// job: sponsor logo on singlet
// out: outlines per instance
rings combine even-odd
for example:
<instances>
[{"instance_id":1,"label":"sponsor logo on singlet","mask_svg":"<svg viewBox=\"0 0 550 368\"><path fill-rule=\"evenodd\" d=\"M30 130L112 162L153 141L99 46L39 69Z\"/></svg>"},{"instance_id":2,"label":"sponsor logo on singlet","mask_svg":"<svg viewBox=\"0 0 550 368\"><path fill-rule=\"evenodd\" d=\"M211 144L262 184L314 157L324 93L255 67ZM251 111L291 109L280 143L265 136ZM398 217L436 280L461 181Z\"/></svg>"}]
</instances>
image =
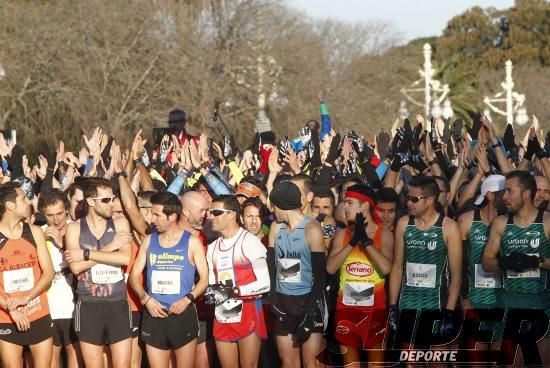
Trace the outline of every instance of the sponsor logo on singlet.
<instances>
[{"instance_id":1,"label":"sponsor logo on singlet","mask_svg":"<svg viewBox=\"0 0 550 368\"><path fill-rule=\"evenodd\" d=\"M12 333L12 330L8 328L9 329L0 329L0 335L8 335Z\"/></svg>"},{"instance_id":2,"label":"sponsor logo on singlet","mask_svg":"<svg viewBox=\"0 0 550 368\"><path fill-rule=\"evenodd\" d=\"M366 264L359 262L353 262L355 263L351 263L346 266L346 272L350 274L350 275L359 276L369 276L373 274L374 273L374 269L370 266Z\"/></svg>"},{"instance_id":3,"label":"sponsor logo on singlet","mask_svg":"<svg viewBox=\"0 0 550 368\"><path fill-rule=\"evenodd\" d=\"M432 250L431 251L435 250L437 245L437 241L429 241L427 245L428 250Z\"/></svg>"},{"instance_id":4,"label":"sponsor logo on singlet","mask_svg":"<svg viewBox=\"0 0 550 368\"><path fill-rule=\"evenodd\" d=\"M152 267L156 264L160 264L171 263L177 261L183 261L185 256L176 254L172 254L165 252L161 254L158 254L150 253L149 260Z\"/></svg>"}]
</instances>

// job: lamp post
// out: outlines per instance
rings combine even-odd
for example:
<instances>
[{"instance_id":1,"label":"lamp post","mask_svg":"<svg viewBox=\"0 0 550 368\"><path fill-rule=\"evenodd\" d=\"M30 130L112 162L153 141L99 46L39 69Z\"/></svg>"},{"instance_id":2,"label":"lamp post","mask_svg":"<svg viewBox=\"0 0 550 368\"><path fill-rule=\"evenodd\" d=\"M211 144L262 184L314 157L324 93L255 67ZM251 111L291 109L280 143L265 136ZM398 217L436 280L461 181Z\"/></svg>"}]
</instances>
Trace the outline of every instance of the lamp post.
<instances>
[{"instance_id":1,"label":"lamp post","mask_svg":"<svg viewBox=\"0 0 550 368\"><path fill-rule=\"evenodd\" d=\"M493 111L500 115L506 116L507 124L513 125L514 121L514 113L516 113L516 117L515 121L517 125L525 125L528 121L527 111L523 105L525 101L525 95L513 91L514 83L512 76L512 71L513 65L511 60L507 60L505 63L505 69L506 75L505 80L501 83L502 91L496 94L491 99L487 96L484 97L483 102ZM495 103L501 103L505 102L505 111L492 104Z\"/></svg>"},{"instance_id":2,"label":"lamp post","mask_svg":"<svg viewBox=\"0 0 550 368\"><path fill-rule=\"evenodd\" d=\"M402 88L400 91L409 101L415 105L424 107L424 112L426 119L435 112L441 116L442 111L440 105L450 91L448 84L442 84L440 81L433 78L435 71L431 62L432 50L430 45L426 43L423 47L424 62L423 67L419 72L421 78L414 82L407 88ZM424 102L417 101L417 100L410 96L410 93L418 93L420 92L424 93ZM428 124L427 128L430 129L430 125ZM447 114L449 111L447 108Z\"/></svg>"},{"instance_id":3,"label":"lamp post","mask_svg":"<svg viewBox=\"0 0 550 368\"><path fill-rule=\"evenodd\" d=\"M398 111L398 115L401 120L408 118L409 114L409 112L406 106L406 102L405 101L401 101L400 103L400 107Z\"/></svg>"}]
</instances>

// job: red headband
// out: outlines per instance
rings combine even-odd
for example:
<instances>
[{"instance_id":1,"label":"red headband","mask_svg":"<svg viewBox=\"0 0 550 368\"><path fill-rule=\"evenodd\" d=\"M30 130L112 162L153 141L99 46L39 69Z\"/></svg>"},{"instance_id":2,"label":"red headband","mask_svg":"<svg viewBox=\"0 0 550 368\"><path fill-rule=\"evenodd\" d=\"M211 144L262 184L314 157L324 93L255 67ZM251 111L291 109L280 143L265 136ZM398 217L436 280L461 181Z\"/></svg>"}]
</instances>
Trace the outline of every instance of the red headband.
<instances>
[{"instance_id":1,"label":"red headband","mask_svg":"<svg viewBox=\"0 0 550 368\"><path fill-rule=\"evenodd\" d=\"M375 202L373 199L366 195L354 191L346 190L345 195L344 193L344 198L353 198L357 199L362 202L367 202L371 208L372 210L372 216L376 223L380 225L382 221L381 220L378 214L375 209Z\"/></svg>"}]
</instances>

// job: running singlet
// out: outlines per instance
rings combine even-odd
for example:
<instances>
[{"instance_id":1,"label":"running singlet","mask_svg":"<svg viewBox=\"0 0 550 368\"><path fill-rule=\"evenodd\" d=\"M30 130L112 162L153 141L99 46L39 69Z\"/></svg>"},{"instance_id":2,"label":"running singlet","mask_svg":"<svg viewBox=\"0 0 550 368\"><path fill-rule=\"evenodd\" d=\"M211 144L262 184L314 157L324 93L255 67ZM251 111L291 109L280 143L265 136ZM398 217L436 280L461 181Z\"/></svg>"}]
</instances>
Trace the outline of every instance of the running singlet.
<instances>
[{"instance_id":1,"label":"running singlet","mask_svg":"<svg viewBox=\"0 0 550 368\"><path fill-rule=\"evenodd\" d=\"M550 242L545 233L543 222L544 211L539 211L534 223L524 228L518 227L514 222L513 215L509 215L508 221L505 227L501 240L501 253L504 257L514 252L517 252L546 258L550 258ZM547 289L547 275L548 271L544 269L536 268L517 273L507 269L504 275L503 287L505 292L531 294L544 293Z\"/></svg>"},{"instance_id":2,"label":"running singlet","mask_svg":"<svg viewBox=\"0 0 550 368\"><path fill-rule=\"evenodd\" d=\"M310 293L312 284L312 275L311 252L305 237L305 230L307 225L312 219L309 217L304 217L298 227L291 232L287 232L286 224L282 223L276 237L275 243L276 265L276 288L277 292L287 295L304 295Z\"/></svg>"},{"instance_id":3,"label":"running singlet","mask_svg":"<svg viewBox=\"0 0 550 368\"><path fill-rule=\"evenodd\" d=\"M404 233L404 268L401 293L399 304L400 309L440 309L446 297L448 277L447 250L444 240L442 226L444 215L440 215L434 226L424 231L417 228L414 223L414 217L409 217L409 222Z\"/></svg>"},{"instance_id":4,"label":"running singlet","mask_svg":"<svg viewBox=\"0 0 550 368\"><path fill-rule=\"evenodd\" d=\"M156 232L152 232L146 260L147 276L147 288L150 295L162 304L163 308L167 309L175 302L191 292L194 283L195 267L190 264L188 255L190 232L184 231L180 239L176 245L166 248L161 246L159 242L159 234Z\"/></svg>"},{"instance_id":5,"label":"running singlet","mask_svg":"<svg viewBox=\"0 0 550 368\"><path fill-rule=\"evenodd\" d=\"M484 306L488 307L496 304L502 285L502 276L500 271L490 272L484 271L481 263L484 249L489 239L490 228L482 222L479 209L476 209L471 227L467 237L468 242L466 262L467 262L467 268L465 276L468 290L466 294L469 301L477 308Z\"/></svg>"},{"instance_id":6,"label":"running singlet","mask_svg":"<svg viewBox=\"0 0 550 368\"><path fill-rule=\"evenodd\" d=\"M46 245L52 261L55 276L50 287L47 291L47 296L50 309L51 319L69 319L73 317L74 305L73 285L74 277L70 269L63 256L63 250L54 245L52 239L48 237L46 240ZM41 226L44 232L48 228L48 225Z\"/></svg>"},{"instance_id":7,"label":"running singlet","mask_svg":"<svg viewBox=\"0 0 550 368\"><path fill-rule=\"evenodd\" d=\"M21 237L18 239L9 239L0 233L0 294L5 298L17 296L23 296L25 292L32 289L41 276L42 272L39 264L37 252L37 246L35 242L29 225L24 223ZM49 314L49 308L46 293L42 292L40 295L29 301L27 306L16 308L26 315L30 322L37 320ZM6 311L0 308L0 323L13 323L12 319Z\"/></svg>"},{"instance_id":8,"label":"running singlet","mask_svg":"<svg viewBox=\"0 0 550 368\"><path fill-rule=\"evenodd\" d=\"M362 247L356 246L347 257L339 270L339 286L336 309L360 308L365 310L382 309L386 307L385 276L375 268L371 260ZM381 239L383 228L378 225L373 239L375 248L380 250L381 246ZM345 229L343 244L348 244L354 227L350 226Z\"/></svg>"},{"instance_id":9,"label":"running singlet","mask_svg":"<svg viewBox=\"0 0 550 368\"><path fill-rule=\"evenodd\" d=\"M209 261L214 269L215 283L235 287L246 285L257 280L251 263L257 259L266 257L266 250L258 238L244 229L240 228L236 234L228 239L219 238L209 246ZM240 323L241 319L248 318L256 313L256 309L261 307L261 301L257 300L258 296L236 298L229 299L215 308L215 318L216 322L221 324L232 323ZM250 326L244 326L247 330Z\"/></svg>"},{"instance_id":10,"label":"running singlet","mask_svg":"<svg viewBox=\"0 0 550 368\"><path fill-rule=\"evenodd\" d=\"M88 300L92 299L109 300L113 301L126 299L126 286L123 273L121 266L115 266L98 263L96 265L78 275L77 294L84 297ZM116 232L113 219L108 219L105 232L100 239L96 239L90 230L85 217L80 219L80 235L79 242L82 249L98 250L112 242Z\"/></svg>"}]
</instances>

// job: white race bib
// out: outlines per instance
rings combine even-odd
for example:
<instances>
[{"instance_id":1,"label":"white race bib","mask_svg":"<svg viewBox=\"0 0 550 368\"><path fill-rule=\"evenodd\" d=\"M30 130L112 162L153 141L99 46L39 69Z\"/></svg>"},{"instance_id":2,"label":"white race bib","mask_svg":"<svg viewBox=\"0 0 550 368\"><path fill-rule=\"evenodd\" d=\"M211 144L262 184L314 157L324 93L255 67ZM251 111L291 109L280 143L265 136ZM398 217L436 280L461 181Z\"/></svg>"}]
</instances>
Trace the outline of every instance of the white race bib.
<instances>
[{"instance_id":1,"label":"white race bib","mask_svg":"<svg viewBox=\"0 0 550 368\"><path fill-rule=\"evenodd\" d=\"M360 282L346 282L344 292L342 303L348 306L374 306L374 284L370 283Z\"/></svg>"},{"instance_id":2,"label":"white race bib","mask_svg":"<svg viewBox=\"0 0 550 368\"><path fill-rule=\"evenodd\" d=\"M233 299L229 299L223 303L215 308L215 314L216 320L220 323L240 323L242 315L243 304L241 300Z\"/></svg>"},{"instance_id":3,"label":"white race bib","mask_svg":"<svg viewBox=\"0 0 550 368\"><path fill-rule=\"evenodd\" d=\"M6 271L3 272L3 276L4 288L5 293L9 293L27 291L31 289L34 285L34 277L32 268L29 267L16 270Z\"/></svg>"},{"instance_id":4,"label":"white race bib","mask_svg":"<svg viewBox=\"0 0 550 368\"><path fill-rule=\"evenodd\" d=\"M152 272L151 279L152 293L159 294L173 295L180 293L180 271L165 271L153 270Z\"/></svg>"},{"instance_id":5,"label":"white race bib","mask_svg":"<svg viewBox=\"0 0 550 368\"><path fill-rule=\"evenodd\" d=\"M301 282L301 259L293 259L283 258L278 260L279 264L279 270L278 277L279 281L283 282L292 283L297 283Z\"/></svg>"},{"instance_id":6,"label":"white race bib","mask_svg":"<svg viewBox=\"0 0 550 368\"><path fill-rule=\"evenodd\" d=\"M500 288L502 284L500 276L501 275L499 271L492 272L488 272L484 271L481 264L475 264L475 288Z\"/></svg>"},{"instance_id":7,"label":"white race bib","mask_svg":"<svg viewBox=\"0 0 550 368\"><path fill-rule=\"evenodd\" d=\"M103 264L96 264L91 268L91 272L92 282L96 284L112 284L120 281L124 279L124 277L120 266L114 266Z\"/></svg>"},{"instance_id":8,"label":"white race bib","mask_svg":"<svg viewBox=\"0 0 550 368\"><path fill-rule=\"evenodd\" d=\"M407 262L406 267L406 275L407 279L406 284L411 287L430 288L435 288L436 282L436 265L432 264L424 264Z\"/></svg>"},{"instance_id":9,"label":"white race bib","mask_svg":"<svg viewBox=\"0 0 550 368\"><path fill-rule=\"evenodd\" d=\"M516 278L539 278L540 276L540 270L541 269L537 268L536 269L532 269L517 273L513 271L509 270L507 270L507 278L513 279ZM529 255L533 255L538 257L539 256L538 252L533 254L527 254Z\"/></svg>"}]
</instances>

